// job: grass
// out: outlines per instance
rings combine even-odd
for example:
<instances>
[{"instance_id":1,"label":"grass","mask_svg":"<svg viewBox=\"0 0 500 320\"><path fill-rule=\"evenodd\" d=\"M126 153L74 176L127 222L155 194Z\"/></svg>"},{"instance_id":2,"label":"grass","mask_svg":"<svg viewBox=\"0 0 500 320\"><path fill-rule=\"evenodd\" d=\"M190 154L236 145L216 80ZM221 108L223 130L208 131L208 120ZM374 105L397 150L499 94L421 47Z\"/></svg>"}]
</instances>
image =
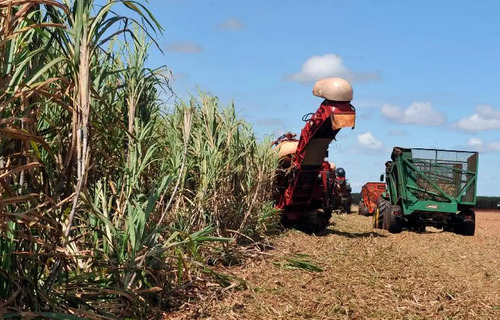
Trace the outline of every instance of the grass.
<instances>
[{"instance_id":1,"label":"grass","mask_svg":"<svg viewBox=\"0 0 500 320\"><path fill-rule=\"evenodd\" d=\"M317 272L322 272L323 270L321 267L317 266L315 262L311 261L308 255L296 253L292 258L285 257L283 261L274 263L278 267L288 269L301 269L306 271Z\"/></svg>"}]
</instances>

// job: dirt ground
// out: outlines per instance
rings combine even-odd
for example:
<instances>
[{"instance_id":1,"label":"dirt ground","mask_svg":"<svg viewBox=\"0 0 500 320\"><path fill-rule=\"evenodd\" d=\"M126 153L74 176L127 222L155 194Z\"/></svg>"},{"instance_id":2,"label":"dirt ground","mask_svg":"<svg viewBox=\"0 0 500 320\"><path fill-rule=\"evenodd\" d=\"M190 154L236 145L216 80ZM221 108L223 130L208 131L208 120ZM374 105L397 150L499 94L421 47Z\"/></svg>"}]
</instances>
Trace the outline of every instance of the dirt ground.
<instances>
[{"instance_id":1,"label":"dirt ground","mask_svg":"<svg viewBox=\"0 0 500 320\"><path fill-rule=\"evenodd\" d=\"M462 236L432 228L421 234L407 231L397 234L371 228L371 218L357 215L337 215L332 218L333 224L323 236L308 235L291 229L272 241L274 249L258 254L256 258L248 259L240 266L228 268L223 271L243 280L245 285L204 297L201 301L186 305L181 311L166 315L166 319L410 319L500 319L500 211L481 211L476 213L476 235L472 237Z\"/></svg>"}]
</instances>

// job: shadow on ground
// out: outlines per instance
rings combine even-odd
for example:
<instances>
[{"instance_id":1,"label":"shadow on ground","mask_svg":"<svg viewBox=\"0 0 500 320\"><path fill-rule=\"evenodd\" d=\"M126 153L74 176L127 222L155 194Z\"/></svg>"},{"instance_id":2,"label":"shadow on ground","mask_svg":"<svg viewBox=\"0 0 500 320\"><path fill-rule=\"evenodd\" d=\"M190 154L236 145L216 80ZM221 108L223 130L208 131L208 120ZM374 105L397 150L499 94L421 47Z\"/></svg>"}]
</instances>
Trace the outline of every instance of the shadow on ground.
<instances>
[{"instance_id":1,"label":"shadow on ground","mask_svg":"<svg viewBox=\"0 0 500 320\"><path fill-rule=\"evenodd\" d=\"M358 232L360 233L354 232L349 232L341 231L334 229L327 229L321 234L317 236L336 235L337 235L349 238L357 238L378 237L387 237L387 236L374 231L366 232Z\"/></svg>"}]
</instances>

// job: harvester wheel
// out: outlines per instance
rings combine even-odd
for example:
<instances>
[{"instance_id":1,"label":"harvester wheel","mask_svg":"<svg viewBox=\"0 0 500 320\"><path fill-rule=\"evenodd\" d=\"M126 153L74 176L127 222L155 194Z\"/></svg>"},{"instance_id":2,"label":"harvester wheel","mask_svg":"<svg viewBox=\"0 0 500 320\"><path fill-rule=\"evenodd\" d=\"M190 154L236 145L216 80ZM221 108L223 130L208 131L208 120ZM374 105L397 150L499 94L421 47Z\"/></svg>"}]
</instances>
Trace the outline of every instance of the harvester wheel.
<instances>
[{"instance_id":1,"label":"harvester wheel","mask_svg":"<svg viewBox=\"0 0 500 320\"><path fill-rule=\"evenodd\" d=\"M313 209L315 210L310 210L306 212L303 216L305 228L307 233L318 233L326 229L329 222L329 218L327 214L326 214L320 209Z\"/></svg>"},{"instance_id":2,"label":"harvester wheel","mask_svg":"<svg viewBox=\"0 0 500 320\"><path fill-rule=\"evenodd\" d=\"M352 203L350 202L349 201L346 207L346 212L347 214L351 214L352 212Z\"/></svg>"},{"instance_id":3,"label":"harvester wheel","mask_svg":"<svg viewBox=\"0 0 500 320\"><path fill-rule=\"evenodd\" d=\"M460 217L460 222L457 227L456 229L456 233L463 235L469 236L473 236L475 233L475 213L471 210L467 210L469 211L463 211L458 214Z\"/></svg>"},{"instance_id":4,"label":"harvester wheel","mask_svg":"<svg viewBox=\"0 0 500 320\"><path fill-rule=\"evenodd\" d=\"M282 214L280 218L280 222L284 229L285 228L290 228L294 225L293 221L291 221L289 220L287 215L286 214Z\"/></svg>"}]
</instances>

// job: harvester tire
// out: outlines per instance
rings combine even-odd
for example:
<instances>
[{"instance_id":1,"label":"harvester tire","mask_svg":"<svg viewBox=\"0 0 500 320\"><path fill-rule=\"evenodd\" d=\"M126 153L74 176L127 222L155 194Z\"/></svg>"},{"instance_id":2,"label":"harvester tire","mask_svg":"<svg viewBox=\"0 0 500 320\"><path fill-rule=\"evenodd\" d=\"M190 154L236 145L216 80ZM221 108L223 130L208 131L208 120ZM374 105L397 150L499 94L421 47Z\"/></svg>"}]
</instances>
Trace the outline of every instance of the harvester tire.
<instances>
[{"instance_id":1,"label":"harvester tire","mask_svg":"<svg viewBox=\"0 0 500 320\"><path fill-rule=\"evenodd\" d=\"M328 215L323 212L323 210L313 209L315 210L310 210L306 212L303 216L305 228L307 233L319 233L325 230L328 225L329 221Z\"/></svg>"},{"instance_id":2,"label":"harvester tire","mask_svg":"<svg viewBox=\"0 0 500 320\"><path fill-rule=\"evenodd\" d=\"M473 236L475 233L475 213L472 211L467 211L463 212L460 212L459 215L461 215L461 221L459 225L458 225L456 229L456 233L467 236ZM466 219L464 218L469 217L471 218Z\"/></svg>"},{"instance_id":3,"label":"harvester tire","mask_svg":"<svg viewBox=\"0 0 500 320\"><path fill-rule=\"evenodd\" d=\"M286 214L282 214L280 218L280 222L283 228L291 228L294 224L294 222L289 220Z\"/></svg>"},{"instance_id":4,"label":"harvester tire","mask_svg":"<svg viewBox=\"0 0 500 320\"><path fill-rule=\"evenodd\" d=\"M345 210L347 214L351 214L352 212L352 203L350 202L346 204Z\"/></svg>"}]
</instances>

